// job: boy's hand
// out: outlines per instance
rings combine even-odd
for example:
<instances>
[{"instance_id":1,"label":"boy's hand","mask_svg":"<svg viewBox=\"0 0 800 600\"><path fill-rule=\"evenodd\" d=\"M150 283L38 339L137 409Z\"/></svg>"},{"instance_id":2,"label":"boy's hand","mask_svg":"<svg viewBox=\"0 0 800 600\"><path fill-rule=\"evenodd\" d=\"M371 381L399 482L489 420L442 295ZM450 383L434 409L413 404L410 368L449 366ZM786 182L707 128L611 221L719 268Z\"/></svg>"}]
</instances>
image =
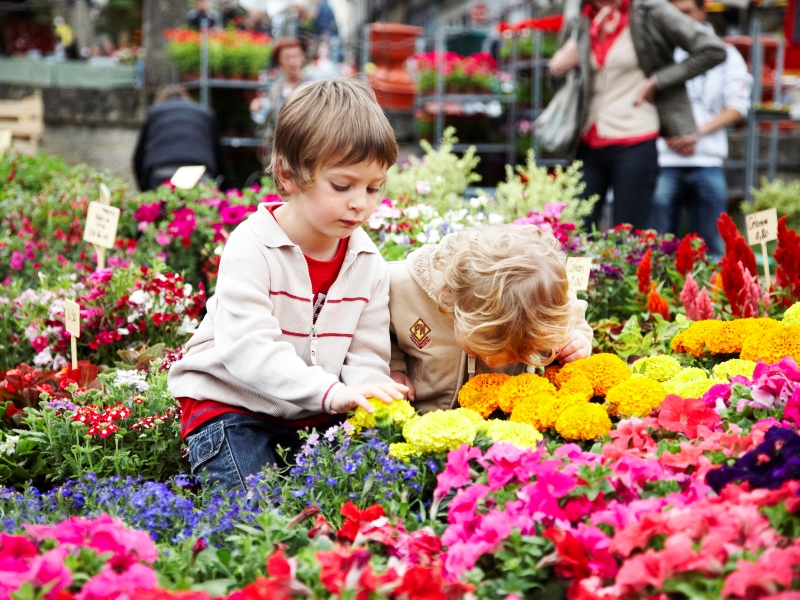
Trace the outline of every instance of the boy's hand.
<instances>
[{"instance_id":1,"label":"boy's hand","mask_svg":"<svg viewBox=\"0 0 800 600\"><path fill-rule=\"evenodd\" d=\"M587 338L577 331L572 331L569 336L567 342L558 350L556 358L562 365L580 359L589 357L591 354L591 344Z\"/></svg>"},{"instance_id":2,"label":"boy's hand","mask_svg":"<svg viewBox=\"0 0 800 600\"><path fill-rule=\"evenodd\" d=\"M408 389L407 396L408 400L412 403L415 399L415 388L410 380L404 372L400 371L392 371L390 374L391 379L396 382L404 386Z\"/></svg>"},{"instance_id":3,"label":"boy's hand","mask_svg":"<svg viewBox=\"0 0 800 600\"><path fill-rule=\"evenodd\" d=\"M335 413L346 413L360 406L370 414L375 411L367 398L378 398L389 404L395 399L402 399L404 394L409 389L405 386L395 382L381 384L366 384L354 386L346 386L340 389L331 399L330 410Z\"/></svg>"}]
</instances>

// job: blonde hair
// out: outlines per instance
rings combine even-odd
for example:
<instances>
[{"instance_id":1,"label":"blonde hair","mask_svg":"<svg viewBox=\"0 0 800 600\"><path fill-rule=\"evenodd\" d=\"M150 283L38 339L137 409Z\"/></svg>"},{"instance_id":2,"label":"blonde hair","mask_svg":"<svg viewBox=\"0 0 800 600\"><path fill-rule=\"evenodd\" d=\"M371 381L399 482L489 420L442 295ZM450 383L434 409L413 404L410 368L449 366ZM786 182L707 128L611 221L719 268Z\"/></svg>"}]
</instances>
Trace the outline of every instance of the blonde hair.
<instances>
[{"instance_id":1,"label":"blonde hair","mask_svg":"<svg viewBox=\"0 0 800 600\"><path fill-rule=\"evenodd\" d=\"M559 243L553 235L534 226L502 225L477 230L467 229L447 239L436 252L434 267L445 274L434 295L441 312L453 318L464 342L472 351L481 356L490 356L507 349L521 361L535 366L552 362L559 346L563 344L575 324L571 312L569 291L565 265L566 258Z\"/></svg>"},{"instance_id":2,"label":"blonde hair","mask_svg":"<svg viewBox=\"0 0 800 600\"><path fill-rule=\"evenodd\" d=\"M352 165L364 162L376 162L388 168L396 162L398 150L394 132L378 103L373 89L359 79L339 77L312 82L298 88L281 106L274 135L273 153L269 172L288 178L302 190L312 183L320 167ZM279 194L288 194L276 176L275 184Z\"/></svg>"}]
</instances>

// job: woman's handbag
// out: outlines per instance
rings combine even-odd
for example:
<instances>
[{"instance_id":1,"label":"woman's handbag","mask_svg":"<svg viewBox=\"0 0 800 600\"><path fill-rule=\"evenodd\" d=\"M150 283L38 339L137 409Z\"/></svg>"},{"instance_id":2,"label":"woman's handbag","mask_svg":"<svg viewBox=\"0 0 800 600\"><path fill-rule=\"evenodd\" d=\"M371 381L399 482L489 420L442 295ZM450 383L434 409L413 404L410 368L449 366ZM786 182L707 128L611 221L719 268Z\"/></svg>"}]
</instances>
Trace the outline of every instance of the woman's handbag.
<instances>
[{"instance_id":1,"label":"woman's handbag","mask_svg":"<svg viewBox=\"0 0 800 600\"><path fill-rule=\"evenodd\" d=\"M581 88L581 74L577 67L566 75L566 80L564 84L556 93L546 108L539 116L534 123L533 132L540 145L545 151L553 153L567 153L579 133L579 127Z\"/></svg>"}]
</instances>

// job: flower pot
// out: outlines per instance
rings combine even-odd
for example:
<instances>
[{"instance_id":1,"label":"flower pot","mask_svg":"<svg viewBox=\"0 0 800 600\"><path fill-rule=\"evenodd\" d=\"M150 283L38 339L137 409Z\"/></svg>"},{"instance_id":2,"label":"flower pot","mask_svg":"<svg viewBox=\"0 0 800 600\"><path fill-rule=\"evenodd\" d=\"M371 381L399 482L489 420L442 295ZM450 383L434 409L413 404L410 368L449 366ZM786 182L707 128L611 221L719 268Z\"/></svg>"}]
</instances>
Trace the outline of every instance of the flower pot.
<instances>
[{"instance_id":1,"label":"flower pot","mask_svg":"<svg viewBox=\"0 0 800 600\"><path fill-rule=\"evenodd\" d=\"M372 23L370 27L370 39L371 57L377 68L368 78L382 107L395 110L412 110L414 101L415 84L413 79L405 68L405 62L414 52L416 39L422 32L423 28L394 23Z\"/></svg>"}]
</instances>

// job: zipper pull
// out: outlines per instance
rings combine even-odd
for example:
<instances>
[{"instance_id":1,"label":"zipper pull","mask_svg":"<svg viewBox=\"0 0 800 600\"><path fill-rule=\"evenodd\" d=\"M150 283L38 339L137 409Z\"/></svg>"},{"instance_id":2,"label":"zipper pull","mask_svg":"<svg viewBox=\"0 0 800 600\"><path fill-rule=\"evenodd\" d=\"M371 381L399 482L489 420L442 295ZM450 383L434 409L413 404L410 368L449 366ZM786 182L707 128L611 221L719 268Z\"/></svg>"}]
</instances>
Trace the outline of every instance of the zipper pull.
<instances>
[{"instance_id":1,"label":"zipper pull","mask_svg":"<svg viewBox=\"0 0 800 600\"><path fill-rule=\"evenodd\" d=\"M316 325L312 324L310 335L310 356L312 365L317 365L317 356L316 354L318 338L316 332Z\"/></svg>"}]
</instances>

